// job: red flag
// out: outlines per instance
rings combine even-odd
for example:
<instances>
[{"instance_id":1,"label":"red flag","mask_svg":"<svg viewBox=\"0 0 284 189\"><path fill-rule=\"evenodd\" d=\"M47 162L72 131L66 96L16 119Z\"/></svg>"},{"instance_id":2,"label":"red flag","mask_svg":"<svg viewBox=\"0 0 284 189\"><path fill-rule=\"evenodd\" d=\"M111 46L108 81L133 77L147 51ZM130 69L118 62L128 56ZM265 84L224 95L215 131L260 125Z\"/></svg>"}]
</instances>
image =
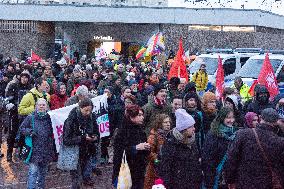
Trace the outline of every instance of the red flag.
<instances>
[{"instance_id":1,"label":"red flag","mask_svg":"<svg viewBox=\"0 0 284 189\"><path fill-rule=\"evenodd\" d=\"M169 81L172 77L185 78L187 82L189 80L188 75L184 58L184 52L182 44L182 39L180 39L179 44L179 48L176 56L174 61L171 66L171 68L168 75L168 79Z\"/></svg>"},{"instance_id":2,"label":"red flag","mask_svg":"<svg viewBox=\"0 0 284 189\"><path fill-rule=\"evenodd\" d=\"M216 79L216 94L217 98L221 98L223 93L224 81L224 71L222 63L222 58L221 60L220 56L218 56L218 65Z\"/></svg>"},{"instance_id":3,"label":"red flag","mask_svg":"<svg viewBox=\"0 0 284 189\"><path fill-rule=\"evenodd\" d=\"M258 83L258 80L254 80L254 81L248 92L251 96L254 96L254 91L255 87Z\"/></svg>"},{"instance_id":4,"label":"red flag","mask_svg":"<svg viewBox=\"0 0 284 189\"><path fill-rule=\"evenodd\" d=\"M42 58L31 50L31 57L32 61L41 61Z\"/></svg>"},{"instance_id":5,"label":"red flag","mask_svg":"<svg viewBox=\"0 0 284 189\"><path fill-rule=\"evenodd\" d=\"M267 53L259 75L258 78L258 82L261 86L262 85L266 86L272 98L279 94L279 89L275 75L273 68L270 62L268 53Z\"/></svg>"}]
</instances>

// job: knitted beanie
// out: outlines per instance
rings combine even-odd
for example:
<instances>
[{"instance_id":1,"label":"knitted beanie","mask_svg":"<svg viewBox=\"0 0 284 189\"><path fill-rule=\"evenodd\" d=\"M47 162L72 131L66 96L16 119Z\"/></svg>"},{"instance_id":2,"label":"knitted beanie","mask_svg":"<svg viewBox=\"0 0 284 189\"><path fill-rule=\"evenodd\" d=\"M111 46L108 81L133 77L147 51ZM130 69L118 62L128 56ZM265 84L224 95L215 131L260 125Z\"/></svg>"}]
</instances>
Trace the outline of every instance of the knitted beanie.
<instances>
[{"instance_id":1,"label":"knitted beanie","mask_svg":"<svg viewBox=\"0 0 284 189\"><path fill-rule=\"evenodd\" d=\"M192 116L187 113L185 109L178 109L175 111L176 119L176 128L178 131L182 131L189 128L194 126L195 122L195 121Z\"/></svg>"}]
</instances>

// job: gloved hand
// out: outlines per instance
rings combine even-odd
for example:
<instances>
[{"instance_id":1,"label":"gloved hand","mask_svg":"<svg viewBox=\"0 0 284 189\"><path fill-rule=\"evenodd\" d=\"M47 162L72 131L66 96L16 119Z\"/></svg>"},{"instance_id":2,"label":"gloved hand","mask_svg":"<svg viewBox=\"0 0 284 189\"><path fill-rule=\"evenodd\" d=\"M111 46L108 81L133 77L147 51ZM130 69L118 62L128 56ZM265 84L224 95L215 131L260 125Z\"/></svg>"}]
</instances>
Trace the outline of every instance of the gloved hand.
<instances>
[{"instance_id":1,"label":"gloved hand","mask_svg":"<svg viewBox=\"0 0 284 189\"><path fill-rule=\"evenodd\" d=\"M6 105L6 109L9 111L10 110L14 107L16 106L12 103L10 103Z\"/></svg>"}]
</instances>

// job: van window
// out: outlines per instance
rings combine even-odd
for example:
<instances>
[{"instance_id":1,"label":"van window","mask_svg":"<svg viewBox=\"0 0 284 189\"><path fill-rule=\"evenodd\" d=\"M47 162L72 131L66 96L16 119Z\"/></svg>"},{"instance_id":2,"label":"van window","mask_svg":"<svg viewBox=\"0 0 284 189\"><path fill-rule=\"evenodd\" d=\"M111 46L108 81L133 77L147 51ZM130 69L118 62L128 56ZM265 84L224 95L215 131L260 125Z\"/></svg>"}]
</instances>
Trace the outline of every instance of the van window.
<instances>
[{"instance_id":1,"label":"van window","mask_svg":"<svg viewBox=\"0 0 284 189\"><path fill-rule=\"evenodd\" d=\"M226 60L223 65L224 71L224 75L227 76L231 74L235 73L236 67L236 58L231 58L227 60Z\"/></svg>"},{"instance_id":2,"label":"van window","mask_svg":"<svg viewBox=\"0 0 284 189\"><path fill-rule=\"evenodd\" d=\"M241 68L243 66L250 57L242 57L240 58Z\"/></svg>"},{"instance_id":3,"label":"van window","mask_svg":"<svg viewBox=\"0 0 284 189\"><path fill-rule=\"evenodd\" d=\"M277 76L277 81L278 83L283 82L284 82L284 66L283 66Z\"/></svg>"}]
</instances>

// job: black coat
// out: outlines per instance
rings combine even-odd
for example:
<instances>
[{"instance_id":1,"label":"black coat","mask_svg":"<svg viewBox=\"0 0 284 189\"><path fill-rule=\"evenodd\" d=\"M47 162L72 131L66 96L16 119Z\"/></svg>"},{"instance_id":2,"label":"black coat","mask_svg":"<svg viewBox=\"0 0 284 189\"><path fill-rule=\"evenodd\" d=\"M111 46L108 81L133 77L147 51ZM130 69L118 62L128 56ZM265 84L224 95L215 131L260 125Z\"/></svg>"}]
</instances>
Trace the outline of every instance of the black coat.
<instances>
[{"instance_id":1,"label":"black coat","mask_svg":"<svg viewBox=\"0 0 284 189\"><path fill-rule=\"evenodd\" d=\"M126 151L126 155L128 164L130 169L133 184L131 185L135 185L135 180L143 179L145 175L145 173L147 162L147 156L149 155L150 151L140 150L142 151L135 150L136 145L142 143L147 142L147 138L143 128L141 125L135 125L126 121L124 121L124 125L120 128L119 129L114 142L114 159L113 164L114 162L113 173L113 182L115 183L119 174L119 172L124 150Z\"/></svg>"},{"instance_id":2,"label":"black coat","mask_svg":"<svg viewBox=\"0 0 284 189\"><path fill-rule=\"evenodd\" d=\"M223 158L227 150L228 146L230 143L230 141L223 137L219 137L216 135L210 130L208 133L204 144L202 156L202 167L204 174L204 179L206 188L211 189L213 188L214 183L214 179L216 175L216 169L219 164Z\"/></svg>"},{"instance_id":3,"label":"black coat","mask_svg":"<svg viewBox=\"0 0 284 189\"><path fill-rule=\"evenodd\" d=\"M259 115L261 115L262 110L263 110L267 108L274 108L273 104L271 103L270 102L264 105L260 104L259 102L255 100L256 101L253 101L249 104L248 105L246 110L246 114L248 112L253 112Z\"/></svg>"},{"instance_id":4,"label":"black coat","mask_svg":"<svg viewBox=\"0 0 284 189\"><path fill-rule=\"evenodd\" d=\"M165 143L162 148L161 153L161 161L159 165L159 176L164 180L164 184L167 189L201 189L202 175L201 165L199 159L200 155L196 145L197 144L193 143L190 148L188 145L179 142L173 135L171 131L167 136Z\"/></svg>"},{"instance_id":5,"label":"black coat","mask_svg":"<svg viewBox=\"0 0 284 189\"><path fill-rule=\"evenodd\" d=\"M236 138L230 147L228 153L228 160L225 169L225 176L228 184L235 183L238 189L272 189L271 179L271 173L268 165L262 154L260 149L257 144L256 139L252 130L253 129L243 129L238 132ZM277 134L277 130L267 125L261 124L255 129L258 135L261 143L268 157L272 163L274 169L279 176L282 180L282 184L284 184L284 138L278 137Z\"/></svg>"},{"instance_id":6,"label":"black coat","mask_svg":"<svg viewBox=\"0 0 284 189\"><path fill-rule=\"evenodd\" d=\"M96 117L94 113L92 113L92 120L90 117L87 119L83 119L81 114L79 112L78 107L76 107L72 109L64 123L63 136L63 144L67 146L78 145L80 148L80 159L83 160L90 156L95 155L100 136L97 123L96 121ZM86 141L86 137L87 133L89 136L93 135L97 136L98 141L92 142L88 142Z\"/></svg>"}]
</instances>

